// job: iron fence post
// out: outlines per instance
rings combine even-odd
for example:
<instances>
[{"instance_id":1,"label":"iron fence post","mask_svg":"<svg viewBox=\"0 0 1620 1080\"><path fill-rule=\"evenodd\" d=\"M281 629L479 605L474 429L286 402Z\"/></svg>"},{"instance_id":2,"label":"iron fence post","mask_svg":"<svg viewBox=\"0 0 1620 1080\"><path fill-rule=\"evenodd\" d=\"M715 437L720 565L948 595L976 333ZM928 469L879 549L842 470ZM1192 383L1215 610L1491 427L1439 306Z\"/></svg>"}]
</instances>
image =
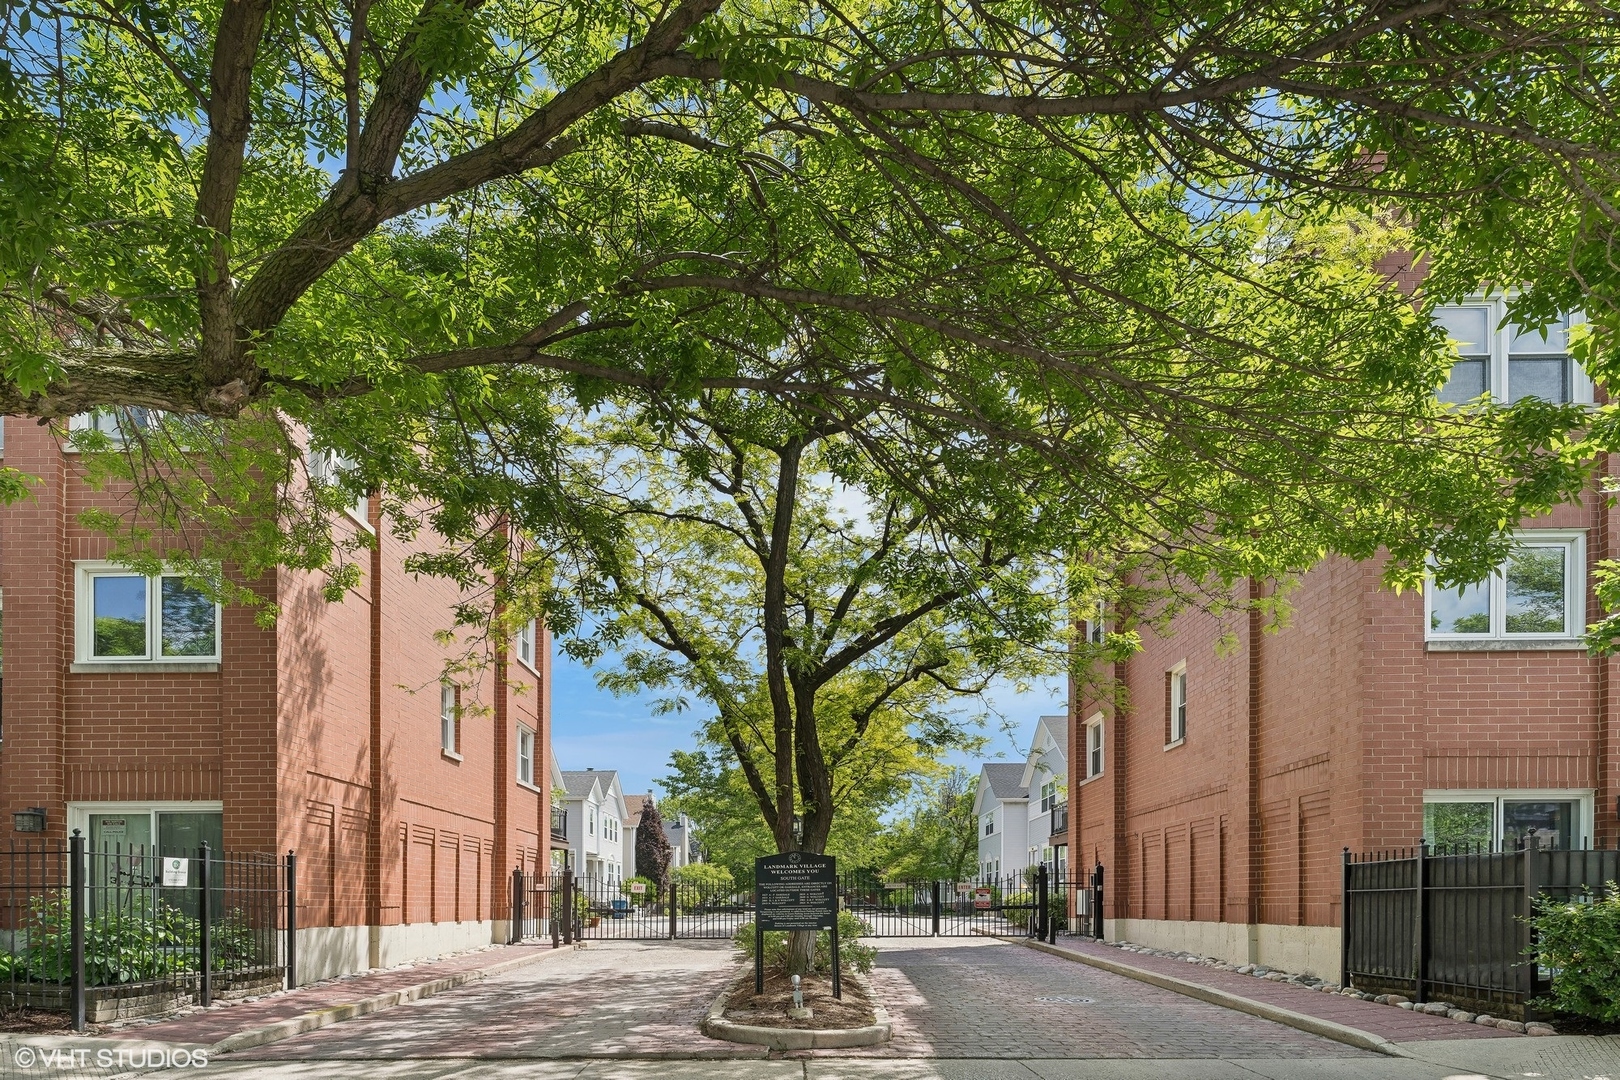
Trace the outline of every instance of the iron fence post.
<instances>
[{"instance_id":1,"label":"iron fence post","mask_svg":"<svg viewBox=\"0 0 1620 1080\"><path fill-rule=\"evenodd\" d=\"M1420 1003L1426 1002L1426 988L1428 969L1428 941L1426 907L1427 841L1420 840L1416 848L1415 867L1415 932L1414 939L1416 978L1414 1001Z\"/></svg>"},{"instance_id":2,"label":"iron fence post","mask_svg":"<svg viewBox=\"0 0 1620 1080\"><path fill-rule=\"evenodd\" d=\"M71 970L70 981L70 1002L73 1030L83 1032L86 1027L85 977L85 917L86 895L85 839L76 828L70 840L69 867Z\"/></svg>"},{"instance_id":3,"label":"iron fence post","mask_svg":"<svg viewBox=\"0 0 1620 1080\"><path fill-rule=\"evenodd\" d=\"M1534 930L1530 920L1534 914L1534 900L1538 890L1537 877L1535 873L1535 856L1536 842L1525 842L1523 850L1522 882L1523 886L1521 933L1521 954L1523 958L1518 977L1520 994L1525 1004L1527 1020L1530 1007L1529 1003L1535 996L1538 965L1534 950Z\"/></svg>"},{"instance_id":4,"label":"iron fence post","mask_svg":"<svg viewBox=\"0 0 1620 1080\"><path fill-rule=\"evenodd\" d=\"M1104 882L1105 868L1099 861L1094 868L1092 877L1093 899L1093 920L1094 930L1093 937L1100 942L1104 940L1104 916L1103 912L1104 894Z\"/></svg>"},{"instance_id":5,"label":"iron fence post","mask_svg":"<svg viewBox=\"0 0 1620 1080\"><path fill-rule=\"evenodd\" d=\"M522 934L523 906L523 884L521 867L514 867L511 877L511 916L512 924L509 934L508 944L515 944L521 940Z\"/></svg>"},{"instance_id":6,"label":"iron fence post","mask_svg":"<svg viewBox=\"0 0 1620 1080\"><path fill-rule=\"evenodd\" d=\"M285 904L286 908L285 974L287 989L295 989L298 985L296 958L297 908L296 868L296 855L290 848L286 856Z\"/></svg>"},{"instance_id":7,"label":"iron fence post","mask_svg":"<svg viewBox=\"0 0 1620 1080\"><path fill-rule=\"evenodd\" d=\"M1037 865L1034 895L1035 909L1030 920L1031 936L1038 941L1044 940L1046 936L1046 924L1049 896L1049 884L1047 866L1043 863Z\"/></svg>"},{"instance_id":8,"label":"iron fence post","mask_svg":"<svg viewBox=\"0 0 1620 1080\"><path fill-rule=\"evenodd\" d=\"M561 887L563 930L563 944L574 944L574 921L573 876L571 869L565 867L561 876Z\"/></svg>"},{"instance_id":9,"label":"iron fence post","mask_svg":"<svg viewBox=\"0 0 1620 1080\"><path fill-rule=\"evenodd\" d=\"M939 936L941 925L941 883L935 879L931 884L931 919L933 936Z\"/></svg>"},{"instance_id":10,"label":"iron fence post","mask_svg":"<svg viewBox=\"0 0 1620 1080\"><path fill-rule=\"evenodd\" d=\"M200 967L199 988L200 1003L205 1007L212 1003L211 963L212 959L211 938L210 853L208 842L203 841L200 851L199 886L199 963Z\"/></svg>"},{"instance_id":11,"label":"iron fence post","mask_svg":"<svg viewBox=\"0 0 1620 1080\"><path fill-rule=\"evenodd\" d=\"M668 925L669 937L672 941L678 936L677 888L677 883L671 878L667 889Z\"/></svg>"},{"instance_id":12,"label":"iron fence post","mask_svg":"<svg viewBox=\"0 0 1620 1080\"><path fill-rule=\"evenodd\" d=\"M1350 974L1351 888L1352 859L1349 847L1344 845L1342 854L1341 908L1340 986L1345 987L1350 986Z\"/></svg>"}]
</instances>

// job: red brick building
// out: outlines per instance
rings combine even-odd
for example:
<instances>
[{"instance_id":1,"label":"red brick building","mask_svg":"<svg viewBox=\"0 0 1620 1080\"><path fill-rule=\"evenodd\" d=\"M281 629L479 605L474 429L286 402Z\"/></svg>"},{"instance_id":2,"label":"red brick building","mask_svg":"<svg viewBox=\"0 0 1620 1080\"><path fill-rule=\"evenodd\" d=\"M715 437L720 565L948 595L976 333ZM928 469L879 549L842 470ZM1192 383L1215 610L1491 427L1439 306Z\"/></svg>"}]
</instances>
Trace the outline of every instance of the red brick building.
<instances>
[{"instance_id":1,"label":"red brick building","mask_svg":"<svg viewBox=\"0 0 1620 1080\"><path fill-rule=\"evenodd\" d=\"M9 834L16 811L44 807L47 839L81 829L93 844L192 846L205 839L232 851L295 851L299 857L300 974L304 980L505 940L511 870L549 863L549 642L543 627L532 627L509 649L470 673L443 679L449 652L434 635L452 627L453 584L405 572L411 550L380 527L378 499L360 500L338 527L374 534L360 583L338 603L327 602L315 574L281 571L252 586L281 607L274 629L262 629L244 606L217 607L176 577L144 578L107 561L108 541L78 522L86 506L117 507L118 496L86 485L75 454L48 430L30 421L4 417L3 464L44 480L32 497L0 511L0 601L3 605L3 682L0 686L0 818Z\"/></svg>"},{"instance_id":2,"label":"red brick building","mask_svg":"<svg viewBox=\"0 0 1620 1080\"><path fill-rule=\"evenodd\" d=\"M1311 572L1288 598L1293 612L1284 629L1266 634L1257 616L1183 615L1166 637L1145 634L1142 650L1071 693L1070 845L1075 870L1106 867L1105 932L1111 937L1337 977L1342 853L1432 842L1614 847L1620 835L1620 659L1588 657L1579 639L1592 612L1591 569L1596 560L1620 557L1620 518L1596 496L1521 526L1519 552L1484 584L1456 591L1395 594L1380 586L1380 566L1333 559ZM1559 331L1547 342L1499 328L1500 299L1482 299L1442 313L1463 354L1442 396L1465 400L1487 390L1508 400L1526 394L1590 402L1592 389L1567 355ZM1124 690L1120 709L1111 702L1114 686Z\"/></svg>"}]
</instances>

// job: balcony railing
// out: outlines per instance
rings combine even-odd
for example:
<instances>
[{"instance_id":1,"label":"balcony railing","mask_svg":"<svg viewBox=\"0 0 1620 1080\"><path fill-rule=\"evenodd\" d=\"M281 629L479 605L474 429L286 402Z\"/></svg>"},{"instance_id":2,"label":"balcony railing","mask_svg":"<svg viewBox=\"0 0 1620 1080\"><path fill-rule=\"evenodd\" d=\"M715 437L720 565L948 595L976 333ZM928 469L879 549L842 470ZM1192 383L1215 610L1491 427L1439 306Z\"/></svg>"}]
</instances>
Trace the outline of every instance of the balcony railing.
<instances>
[{"instance_id":1,"label":"balcony railing","mask_svg":"<svg viewBox=\"0 0 1620 1080\"><path fill-rule=\"evenodd\" d=\"M1065 802L1051 806L1051 834L1054 836L1067 834L1069 823L1069 805Z\"/></svg>"},{"instance_id":2,"label":"balcony railing","mask_svg":"<svg viewBox=\"0 0 1620 1080\"><path fill-rule=\"evenodd\" d=\"M567 842L567 809L559 807L552 807L550 811L550 833L553 840L561 842Z\"/></svg>"}]
</instances>

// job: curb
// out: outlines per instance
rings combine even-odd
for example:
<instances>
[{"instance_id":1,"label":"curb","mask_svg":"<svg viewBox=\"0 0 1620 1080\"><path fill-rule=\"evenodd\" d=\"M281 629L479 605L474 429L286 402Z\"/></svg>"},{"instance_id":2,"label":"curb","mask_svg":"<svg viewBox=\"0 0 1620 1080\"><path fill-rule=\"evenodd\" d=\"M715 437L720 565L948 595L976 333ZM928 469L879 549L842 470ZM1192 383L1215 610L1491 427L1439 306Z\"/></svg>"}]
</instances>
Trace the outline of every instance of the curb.
<instances>
[{"instance_id":1,"label":"curb","mask_svg":"<svg viewBox=\"0 0 1620 1080\"><path fill-rule=\"evenodd\" d=\"M1409 1058L1414 1056L1382 1036L1359 1029L1210 987L1111 960L1082 954L1033 940L995 935L1002 940L1018 944L1230 1009L1272 1021L1348 1045L1394 1057Z\"/></svg>"},{"instance_id":2,"label":"curb","mask_svg":"<svg viewBox=\"0 0 1620 1080\"><path fill-rule=\"evenodd\" d=\"M734 1023L724 1019L724 1007L730 992L729 988L717 997L699 1026L701 1031L710 1038L736 1043L761 1046L774 1050L841 1049L879 1045L890 1040L892 1033L892 1023L882 1006L873 1001L874 1024L858 1028L816 1030L774 1028ZM868 986L868 998L872 997Z\"/></svg>"},{"instance_id":3,"label":"curb","mask_svg":"<svg viewBox=\"0 0 1620 1080\"><path fill-rule=\"evenodd\" d=\"M279 1021L233 1034L208 1047L210 1054L223 1054L277 1042L344 1021L380 1012L405 1003L434 996L448 990L539 961L556 952L548 950L531 955L516 957L482 968L472 969L347 1003L323 1007Z\"/></svg>"}]
</instances>

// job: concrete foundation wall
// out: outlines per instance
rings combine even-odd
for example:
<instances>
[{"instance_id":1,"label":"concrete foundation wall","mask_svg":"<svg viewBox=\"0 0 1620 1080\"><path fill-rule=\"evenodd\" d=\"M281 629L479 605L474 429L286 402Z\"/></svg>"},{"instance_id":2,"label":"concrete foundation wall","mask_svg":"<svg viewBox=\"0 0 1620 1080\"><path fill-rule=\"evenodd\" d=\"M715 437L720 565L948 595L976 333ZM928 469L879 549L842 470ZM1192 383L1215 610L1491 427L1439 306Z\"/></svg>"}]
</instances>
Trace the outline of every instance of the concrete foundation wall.
<instances>
[{"instance_id":1,"label":"concrete foundation wall","mask_svg":"<svg viewBox=\"0 0 1620 1080\"><path fill-rule=\"evenodd\" d=\"M1192 952L1238 964L1257 963L1294 973L1309 974L1327 980L1339 979L1340 931L1337 927L1130 919L1105 919L1105 937L1111 941L1123 940L1162 949Z\"/></svg>"},{"instance_id":2,"label":"concrete foundation wall","mask_svg":"<svg viewBox=\"0 0 1620 1080\"><path fill-rule=\"evenodd\" d=\"M510 922L486 920L372 927L362 925L302 928L298 930L297 976L301 985L374 968L388 968L407 962L467 951L507 940Z\"/></svg>"}]
</instances>

